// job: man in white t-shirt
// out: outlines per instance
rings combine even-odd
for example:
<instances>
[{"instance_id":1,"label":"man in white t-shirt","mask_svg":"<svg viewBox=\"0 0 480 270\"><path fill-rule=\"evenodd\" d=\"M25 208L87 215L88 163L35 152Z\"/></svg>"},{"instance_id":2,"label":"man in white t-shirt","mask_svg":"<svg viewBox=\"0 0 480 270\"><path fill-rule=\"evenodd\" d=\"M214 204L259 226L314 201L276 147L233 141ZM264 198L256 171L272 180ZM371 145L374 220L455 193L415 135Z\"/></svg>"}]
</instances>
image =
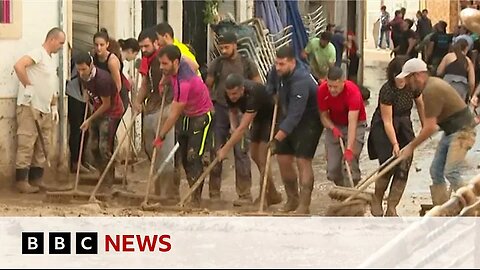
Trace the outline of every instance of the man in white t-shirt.
<instances>
[{"instance_id":1,"label":"man in white t-shirt","mask_svg":"<svg viewBox=\"0 0 480 270\"><path fill-rule=\"evenodd\" d=\"M64 32L59 28L52 28L48 33L42 47L36 48L20 58L16 63L14 67L15 71L20 83L18 92L17 103L17 144L16 167L16 188L21 193L33 193L38 192L43 185L42 180L46 159L42 149L40 140L43 140L47 150L49 141L48 136L51 132L52 124L52 120L57 123L58 119L58 112L56 104L56 98L58 94L58 90L57 63L52 54L57 53L62 47L66 38ZM43 138L39 136L34 122L35 118L38 121Z\"/></svg>"}]
</instances>

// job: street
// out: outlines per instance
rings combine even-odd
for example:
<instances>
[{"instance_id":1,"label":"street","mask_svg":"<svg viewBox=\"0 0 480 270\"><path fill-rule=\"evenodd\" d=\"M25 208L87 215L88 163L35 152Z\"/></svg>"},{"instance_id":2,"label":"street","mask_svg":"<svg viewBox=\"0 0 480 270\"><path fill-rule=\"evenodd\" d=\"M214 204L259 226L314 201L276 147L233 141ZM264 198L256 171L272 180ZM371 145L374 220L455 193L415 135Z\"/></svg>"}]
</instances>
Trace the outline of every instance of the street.
<instances>
[{"instance_id":1,"label":"street","mask_svg":"<svg viewBox=\"0 0 480 270\"><path fill-rule=\"evenodd\" d=\"M210 204L208 197L208 178L204 187L202 207L208 209L208 211L190 213L169 211L165 212L144 212L137 206L125 206L120 199L107 203L108 207L101 207L94 204L58 204L44 203L45 194L19 195L10 191L3 191L0 195L0 216L146 216L169 215L239 215L256 211L257 209L234 208L231 203L236 197L233 164L232 166L233 154L224 163L222 190L222 203ZM397 211L400 216L419 216L420 204L431 204L429 188L430 183L429 168L440 134L438 132L433 138L419 147L415 154L407 186ZM365 81L364 85L371 90L371 97L367 106L368 123L377 105L378 92L385 79L386 68L389 60L389 52L366 49L365 54ZM328 191L333 185L326 178L324 136L322 137L314 159L315 185L312 196L311 213L314 215L323 216L332 201L327 195ZM144 193L149 166L148 162L138 167L134 172L129 172L128 177L130 187L140 194ZM480 162L478 152L480 147L478 138L475 145L468 155L468 163L463 175L468 179L477 174L477 166ZM378 161L369 160L365 143L360 164L363 175L367 175L378 167ZM254 198L258 195L259 181L259 174L252 161L252 193ZM276 186L281 192L285 203L286 197L280 177L277 162L272 163ZM414 127L417 134L420 127L417 112L413 110ZM186 181L182 178L181 189L181 194L185 194L187 187ZM273 212L282 205L271 206L268 210ZM123 165L117 167L117 174L123 173ZM70 181L74 181L74 175L70 175ZM366 142L368 134L364 137ZM373 186L369 188L373 192Z\"/></svg>"}]
</instances>

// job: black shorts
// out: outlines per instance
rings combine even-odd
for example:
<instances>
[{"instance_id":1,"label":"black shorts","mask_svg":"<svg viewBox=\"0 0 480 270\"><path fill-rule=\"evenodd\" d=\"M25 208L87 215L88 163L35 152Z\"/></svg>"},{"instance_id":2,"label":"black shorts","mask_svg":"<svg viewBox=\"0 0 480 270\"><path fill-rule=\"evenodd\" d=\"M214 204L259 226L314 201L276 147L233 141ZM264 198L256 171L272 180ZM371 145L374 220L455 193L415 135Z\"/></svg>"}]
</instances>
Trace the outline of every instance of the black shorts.
<instances>
[{"instance_id":1,"label":"black shorts","mask_svg":"<svg viewBox=\"0 0 480 270\"><path fill-rule=\"evenodd\" d=\"M304 121L300 122L296 128L283 140L277 144L276 149L276 154L285 155L293 155L298 158L302 158L311 159L314 157L321 135L323 131L323 126L318 118L314 118Z\"/></svg>"},{"instance_id":2,"label":"black shorts","mask_svg":"<svg viewBox=\"0 0 480 270\"><path fill-rule=\"evenodd\" d=\"M255 143L266 142L268 143L270 140L270 132L272 119L265 118L261 119L259 119L255 118L251 126L250 131L250 136L251 142Z\"/></svg>"}]
</instances>

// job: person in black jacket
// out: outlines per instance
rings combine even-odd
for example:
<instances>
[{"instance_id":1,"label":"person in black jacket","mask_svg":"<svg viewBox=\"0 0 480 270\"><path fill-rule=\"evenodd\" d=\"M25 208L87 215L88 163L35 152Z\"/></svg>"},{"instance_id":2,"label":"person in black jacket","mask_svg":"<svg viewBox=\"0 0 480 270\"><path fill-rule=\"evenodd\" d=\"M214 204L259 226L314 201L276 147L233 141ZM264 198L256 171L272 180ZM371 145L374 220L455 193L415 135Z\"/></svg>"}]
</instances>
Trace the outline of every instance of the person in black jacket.
<instances>
[{"instance_id":1,"label":"person in black jacket","mask_svg":"<svg viewBox=\"0 0 480 270\"><path fill-rule=\"evenodd\" d=\"M278 130L273 139L269 144L273 151L277 156L281 175L287 195L287 202L282 210L286 212L294 211L299 214L309 213L309 208L314 179L312 162L323 128L317 111L316 92L318 85L306 66L296 59L292 48L288 46L279 49L276 54L275 67L269 74L267 82L267 91L277 94L281 116L278 126ZM299 174L298 180L293 165L296 158ZM298 182L300 182L300 196L298 189Z\"/></svg>"}]
</instances>

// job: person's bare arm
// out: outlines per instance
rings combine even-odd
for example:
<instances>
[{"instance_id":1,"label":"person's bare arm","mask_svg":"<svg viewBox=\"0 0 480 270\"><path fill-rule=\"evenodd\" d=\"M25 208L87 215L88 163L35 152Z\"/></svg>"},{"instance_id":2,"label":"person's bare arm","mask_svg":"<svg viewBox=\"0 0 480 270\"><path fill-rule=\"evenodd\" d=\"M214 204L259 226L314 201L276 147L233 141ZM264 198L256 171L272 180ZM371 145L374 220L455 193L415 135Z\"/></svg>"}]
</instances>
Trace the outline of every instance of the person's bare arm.
<instances>
[{"instance_id":1,"label":"person's bare arm","mask_svg":"<svg viewBox=\"0 0 480 270\"><path fill-rule=\"evenodd\" d=\"M89 117L84 121L80 127L81 130L85 131L89 129L90 125L91 122L95 119L101 116L110 109L111 105L111 97L109 96L100 96L102 103L100 107Z\"/></svg>"},{"instance_id":2,"label":"person's bare arm","mask_svg":"<svg viewBox=\"0 0 480 270\"><path fill-rule=\"evenodd\" d=\"M230 124L230 128L233 132L239 125L238 120L238 109L236 108L231 108L229 111L229 118Z\"/></svg>"},{"instance_id":3,"label":"person's bare arm","mask_svg":"<svg viewBox=\"0 0 480 270\"><path fill-rule=\"evenodd\" d=\"M398 145L398 141L396 135L393 123L393 113L392 106L390 105L380 104L381 117L383 122L385 132L392 146Z\"/></svg>"},{"instance_id":4,"label":"person's bare arm","mask_svg":"<svg viewBox=\"0 0 480 270\"><path fill-rule=\"evenodd\" d=\"M407 50L407 53L405 54L409 55L412 51L416 45L417 43L416 39L412 38L409 38L408 40L409 46Z\"/></svg>"},{"instance_id":5,"label":"person's bare arm","mask_svg":"<svg viewBox=\"0 0 480 270\"><path fill-rule=\"evenodd\" d=\"M425 122L425 117L426 119L425 112L425 108L423 100L423 96L421 95L415 99L415 103L416 105L417 111L422 127L424 126Z\"/></svg>"},{"instance_id":6,"label":"person's bare arm","mask_svg":"<svg viewBox=\"0 0 480 270\"><path fill-rule=\"evenodd\" d=\"M348 114L348 126L347 145L347 149L354 151L354 147L356 139L356 135L357 127L358 123L359 111L349 111Z\"/></svg>"},{"instance_id":7,"label":"person's bare arm","mask_svg":"<svg viewBox=\"0 0 480 270\"><path fill-rule=\"evenodd\" d=\"M426 64L427 63L429 62L432 55L434 46L434 42L432 41L430 41L427 46L425 60Z\"/></svg>"},{"instance_id":8,"label":"person's bare arm","mask_svg":"<svg viewBox=\"0 0 480 270\"><path fill-rule=\"evenodd\" d=\"M207 75L205 82L205 83L210 90L212 90L214 85L214 80L215 80L213 75Z\"/></svg>"},{"instance_id":9,"label":"person's bare arm","mask_svg":"<svg viewBox=\"0 0 480 270\"><path fill-rule=\"evenodd\" d=\"M147 96L147 79L146 77L142 75L140 88L138 90L136 98L133 105L134 110L139 113L142 111L142 105L144 102Z\"/></svg>"},{"instance_id":10,"label":"person's bare arm","mask_svg":"<svg viewBox=\"0 0 480 270\"><path fill-rule=\"evenodd\" d=\"M444 74L447 63L448 53L447 55L443 57L438 67L437 68L437 76L443 76Z\"/></svg>"},{"instance_id":11,"label":"person's bare arm","mask_svg":"<svg viewBox=\"0 0 480 270\"><path fill-rule=\"evenodd\" d=\"M474 93L475 89L475 71L474 66L471 60L467 57L468 65L468 75L469 93L469 94L470 99Z\"/></svg>"},{"instance_id":12,"label":"person's bare arm","mask_svg":"<svg viewBox=\"0 0 480 270\"><path fill-rule=\"evenodd\" d=\"M27 85L31 85L31 82L28 77L27 72L27 67L31 66L35 64L34 60L30 57L25 55L18 60L14 66L14 69L17 76L19 80L25 88Z\"/></svg>"},{"instance_id":13,"label":"person's bare arm","mask_svg":"<svg viewBox=\"0 0 480 270\"><path fill-rule=\"evenodd\" d=\"M118 92L120 92L121 91L122 83L121 77L120 62L118 58L114 55L112 55L109 60L108 63L108 67L110 72L112 76L113 81L114 81Z\"/></svg>"},{"instance_id":14,"label":"person's bare arm","mask_svg":"<svg viewBox=\"0 0 480 270\"><path fill-rule=\"evenodd\" d=\"M244 113L241 120L239 125L235 128L230 138L226 143L224 146L226 152L227 151L228 151L243 138L244 133L247 131L249 126L253 121L256 115L256 113Z\"/></svg>"},{"instance_id":15,"label":"person's bare arm","mask_svg":"<svg viewBox=\"0 0 480 270\"><path fill-rule=\"evenodd\" d=\"M335 126L331 120L329 116L329 115L328 111L319 111L320 115L321 121L323 125L326 129L328 129L332 130Z\"/></svg>"}]
</instances>

